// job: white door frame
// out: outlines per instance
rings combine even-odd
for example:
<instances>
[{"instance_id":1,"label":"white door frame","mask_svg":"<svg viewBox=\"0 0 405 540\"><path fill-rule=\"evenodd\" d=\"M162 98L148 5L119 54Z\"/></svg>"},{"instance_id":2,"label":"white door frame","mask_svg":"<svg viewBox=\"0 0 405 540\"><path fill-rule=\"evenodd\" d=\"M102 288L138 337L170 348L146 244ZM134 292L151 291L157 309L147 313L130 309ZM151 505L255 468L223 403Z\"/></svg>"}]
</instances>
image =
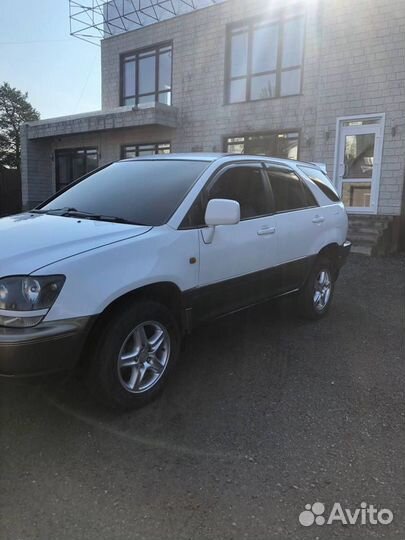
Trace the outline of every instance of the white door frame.
<instances>
[{"instance_id":1,"label":"white door frame","mask_svg":"<svg viewBox=\"0 0 405 540\"><path fill-rule=\"evenodd\" d=\"M371 198L370 207L346 207L348 213L359 214L377 214L378 210L379 193L381 174L381 168L385 123L385 112L378 114L374 114L347 116L337 118L336 131L334 168L333 176L335 185L339 193L342 194L343 177L344 171L342 167L343 160L341 158L344 151L344 143L346 134L349 132L353 134L360 134L375 133L375 146L374 153L373 174L371 179L365 179L365 181L371 182ZM344 126L343 123L351 121L355 122L362 120L375 120L376 123L356 126Z\"/></svg>"}]
</instances>

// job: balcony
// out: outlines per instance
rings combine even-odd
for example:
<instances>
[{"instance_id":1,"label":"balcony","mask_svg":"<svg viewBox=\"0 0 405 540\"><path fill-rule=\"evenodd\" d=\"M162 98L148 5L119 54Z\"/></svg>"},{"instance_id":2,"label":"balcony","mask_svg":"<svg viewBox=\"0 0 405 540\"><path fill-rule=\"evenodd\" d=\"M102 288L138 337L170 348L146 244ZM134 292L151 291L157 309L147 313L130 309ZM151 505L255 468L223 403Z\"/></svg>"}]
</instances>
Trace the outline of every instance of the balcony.
<instances>
[{"instance_id":1,"label":"balcony","mask_svg":"<svg viewBox=\"0 0 405 540\"><path fill-rule=\"evenodd\" d=\"M177 128L177 108L159 103L155 103L138 107L126 106L108 110L97 111L88 113L42 120L28 123L28 139L34 140L52 137L97 132L119 129L152 126L171 128Z\"/></svg>"}]
</instances>

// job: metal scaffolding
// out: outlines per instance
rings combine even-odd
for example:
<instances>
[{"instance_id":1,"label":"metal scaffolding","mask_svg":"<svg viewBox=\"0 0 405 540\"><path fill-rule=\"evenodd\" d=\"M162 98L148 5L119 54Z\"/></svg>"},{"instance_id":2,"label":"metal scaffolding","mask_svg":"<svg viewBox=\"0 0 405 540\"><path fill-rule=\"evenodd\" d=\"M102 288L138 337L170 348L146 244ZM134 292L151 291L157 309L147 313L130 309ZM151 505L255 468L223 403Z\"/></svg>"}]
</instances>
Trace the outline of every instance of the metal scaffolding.
<instances>
[{"instance_id":1,"label":"metal scaffolding","mask_svg":"<svg viewBox=\"0 0 405 540\"><path fill-rule=\"evenodd\" d=\"M148 25L215 4L221 3L226 0L69 0L70 30L70 35L95 44L99 44L100 39L143 27Z\"/></svg>"}]
</instances>

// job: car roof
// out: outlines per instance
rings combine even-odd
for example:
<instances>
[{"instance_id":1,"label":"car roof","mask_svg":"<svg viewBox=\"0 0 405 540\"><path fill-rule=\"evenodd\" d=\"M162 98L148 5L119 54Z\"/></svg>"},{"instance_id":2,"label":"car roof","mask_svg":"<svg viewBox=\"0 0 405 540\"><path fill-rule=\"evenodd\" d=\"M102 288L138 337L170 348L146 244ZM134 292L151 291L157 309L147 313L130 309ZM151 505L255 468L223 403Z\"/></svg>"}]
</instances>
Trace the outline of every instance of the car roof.
<instances>
[{"instance_id":1,"label":"car roof","mask_svg":"<svg viewBox=\"0 0 405 540\"><path fill-rule=\"evenodd\" d=\"M256 160L269 161L281 164L298 166L296 165L309 166L321 170L319 164L315 163L295 160L270 156L229 153L213 153L192 152L188 153L181 153L159 154L147 156L143 156L121 160L126 162L130 161L145 160L149 161L164 160L178 160L199 161L214 162L218 160L227 161L245 161Z\"/></svg>"}]
</instances>

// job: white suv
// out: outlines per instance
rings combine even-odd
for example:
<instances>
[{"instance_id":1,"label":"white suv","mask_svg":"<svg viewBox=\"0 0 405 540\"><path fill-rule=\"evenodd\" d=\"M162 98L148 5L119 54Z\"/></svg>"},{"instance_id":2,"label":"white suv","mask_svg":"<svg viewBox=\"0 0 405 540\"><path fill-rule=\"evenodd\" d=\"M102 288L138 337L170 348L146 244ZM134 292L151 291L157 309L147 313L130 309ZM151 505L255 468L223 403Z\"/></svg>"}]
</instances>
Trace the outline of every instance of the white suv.
<instances>
[{"instance_id":1,"label":"white suv","mask_svg":"<svg viewBox=\"0 0 405 540\"><path fill-rule=\"evenodd\" d=\"M88 370L90 387L96 395L115 407L130 408L143 404L153 398L163 386L178 357L182 335L200 323L275 297L296 293L300 309L307 316L317 320L328 312L339 271L350 250L350 243L346 241L348 221L344 207L327 176L314 164L255 156L189 154L173 155L117 161L78 180L32 211L0 220L1 275L0 284L0 371L4 376L41 373L84 364Z\"/></svg>"}]
</instances>

